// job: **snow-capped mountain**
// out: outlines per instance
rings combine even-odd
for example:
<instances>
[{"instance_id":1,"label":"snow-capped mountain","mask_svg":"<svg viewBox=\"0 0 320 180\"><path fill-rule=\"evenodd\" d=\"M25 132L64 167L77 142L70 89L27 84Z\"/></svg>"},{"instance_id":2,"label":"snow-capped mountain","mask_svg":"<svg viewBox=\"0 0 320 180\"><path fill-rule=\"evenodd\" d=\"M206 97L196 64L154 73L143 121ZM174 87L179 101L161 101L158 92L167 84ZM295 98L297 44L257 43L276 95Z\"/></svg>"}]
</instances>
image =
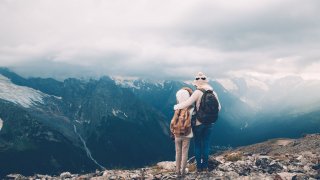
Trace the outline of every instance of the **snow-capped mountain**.
<instances>
[{"instance_id":1,"label":"snow-capped mountain","mask_svg":"<svg viewBox=\"0 0 320 180\"><path fill-rule=\"evenodd\" d=\"M27 108L38 103L43 103L43 97L47 96L49 96L41 92L28 87L15 85L7 78L2 75L0 75L0 99L3 99L20 105Z\"/></svg>"},{"instance_id":2,"label":"snow-capped mountain","mask_svg":"<svg viewBox=\"0 0 320 180\"><path fill-rule=\"evenodd\" d=\"M50 79L33 78L25 79L5 69L2 69L0 107L0 117L3 124L0 134L0 167L7 167L0 170L0 176L12 172L20 172L24 174L32 174L33 172L52 173L68 170L75 172L91 171L97 168L126 167L140 167L147 164L172 157L174 152L169 151L173 148L168 132L168 124L165 117L162 113L147 105L126 88L116 85L114 81L107 77L96 80L83 81L76 79L67 79L61 82ZM11 95L15 95L15 99L10 99ZM15 90L21 94L14 94ZM27 164L23 162L32 162L32 164ZM39 159L34 162L30 159ZM39 158L39 154L44 156Z\"/></svg>"},{"instance_id":3,"label":"snow-capped mountain","mask_svg":"<svg viewBox=\"0 0 320 180\"><path fill-rule=\"evenodd\" d=\"M189 82L175 81L153 81L136 78L112 77L105 77L95 80L83 80L72 78L60 81L49 78L24 78L8 70L0 68L0 168L0 176L12 172L19 172L25 174L31 174L36 171L40 173L58 173L64 171L78 172L83 171L91 171L97 168L130 167L139 167L162 160L173 160L174 148L168 133L168 126L173 114L173 106L176 102L175 93L183 86L190 86ZM307 81L291 78L269 82L252 79L239 78L227 80L215 80L210 82L219 97L222 107L218 121L214 126L212 137L212 147L231 146L238 146L258 142L273 137L296 137L304 133L320 132L320 110L317 96L312 96L319 88L317 81ZM292 102L296 102L301 99L305 101L290 106ZM33 162L32 166L23 162ZM9 166L6 162L13 162ZM303 94L306 98L300 98ZM279 111L269 111L273 109Z\"/></svg>"},{"instance_id":4,"label":"snow-capped mountain","mask_svg":"<svg viewBox=\"0 0 320 180\"><path fill-rule=\"evenodd\" d=\"M281 78L270 80L261 80L255 77L248 77L225 79L216 79L220 84L231 93L236 96L242 101L249 105L254 109L260 112L274 112L281 113L284 111L290 111L293 113L304 113L311 112L315 110L319 109L320 99L320 94L318 93L320 89L320 80L305 80L298 76L287 76Z\"/></svg>"},{"instance_id":5,"label":"snow-capped mountain","mask_svg":"<svg viewBox=\"0 0 320 180\"><path fill-rule=\"evenodd\" d=\"M126 77L116 76L110 78L115 81L116 84L122 87L126 88L141 89L150 90L153 88L149 86L151 86L162 89L163 88L166 81L153 81L139 78L133 77Z\"/></svg>"}]
</instances>

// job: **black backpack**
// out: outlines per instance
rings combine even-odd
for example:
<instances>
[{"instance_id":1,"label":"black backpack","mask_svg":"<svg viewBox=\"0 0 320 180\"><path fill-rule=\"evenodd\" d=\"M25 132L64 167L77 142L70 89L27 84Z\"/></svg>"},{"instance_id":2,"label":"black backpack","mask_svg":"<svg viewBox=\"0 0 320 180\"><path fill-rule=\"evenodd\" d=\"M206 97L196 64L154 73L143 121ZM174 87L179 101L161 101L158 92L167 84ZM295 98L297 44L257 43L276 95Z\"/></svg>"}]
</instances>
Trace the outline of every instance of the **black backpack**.
<instances>
[{"instance_id":1,"label":"black backpack","mask_svg":"<svg viewBox=\"0 0 320 180\"><path fill-rule=\"evenodd\" d=\"M198 89L201 90L203 92L203 96L202 96L200 104L199 109L200 110L196 111L196 116L199 121L204 124L207 125L211 124L216 122L218 118L219 108L219 103L217 98L213 92L212 90L207 90L207 91L203 89Z\"/></svg>"}]
</instances>

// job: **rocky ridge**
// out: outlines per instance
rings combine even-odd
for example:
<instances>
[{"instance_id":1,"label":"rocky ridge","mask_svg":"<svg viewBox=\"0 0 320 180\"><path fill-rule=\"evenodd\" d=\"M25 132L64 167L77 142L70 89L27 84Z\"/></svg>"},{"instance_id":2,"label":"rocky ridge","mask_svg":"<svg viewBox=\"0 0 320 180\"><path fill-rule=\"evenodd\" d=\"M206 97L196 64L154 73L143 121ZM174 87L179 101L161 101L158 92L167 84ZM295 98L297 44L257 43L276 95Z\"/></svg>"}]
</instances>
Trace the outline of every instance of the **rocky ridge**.
<instances>
[{"instance_id":1,"label":"rocky ridge","mask_svg":"<svg viewBox=\"0 0 320 180\"><path fill-rule=\"evenodd\" d=\"M254 180L259 179L282 180L315 180L320 179L320 134L311 134L299 139L274 139L261 143L222 152L210 156L209 169L207 172L196 173L194 158L191 158L188 163L188 174L184 177L179 177L174 172L175 167L174 162L160 162L155 166L132 170L111 170L97 171L93 173L83 175L79 174L72 174L68 172L64 172L58 176L40 175L35 175L31 177L27 177L17 174L10 174L5 179L63 179L80 180L84 179L101 180L108 179L112 180L125 179L134 179L138 180L147 179L187 179L223 179L227 179Z\"/></svg>"}]
</instances>

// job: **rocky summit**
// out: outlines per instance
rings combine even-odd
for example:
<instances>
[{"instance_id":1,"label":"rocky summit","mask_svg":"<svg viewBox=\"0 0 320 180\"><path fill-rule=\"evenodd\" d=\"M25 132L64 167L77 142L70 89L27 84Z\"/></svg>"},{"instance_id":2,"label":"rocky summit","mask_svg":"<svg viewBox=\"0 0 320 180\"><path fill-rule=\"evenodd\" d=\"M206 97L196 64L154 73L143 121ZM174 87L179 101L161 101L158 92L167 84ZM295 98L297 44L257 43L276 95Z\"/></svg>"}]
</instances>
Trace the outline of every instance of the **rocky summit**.
<instances>
[{"instance_id":1,"label":"rocky summit","mask_svg":"<svg viewBox=\"0 0 320 180\"><path fill-rule=\"evenodd\" d=\"M150 179L187 179L205 179L222 180L226 179L253 180L265 179L276 180L315 180L320 179L320 134L311 134L299 139L274 139L261 143L243 147L214 154L210 156L208 172L196 172L194 157L188 161L187 174L183 177L177 176L174 171L175 167L175 162L160 162L153 166L132 170L110 170L98 171L88 174L73 174L69 172L65 172L57 176L41 175L38 174L31 177L25 177L19 174L11 174L6 176L6 179L63 179L80 180L85 179L100 180L137 179L135 180Z\"/></svg>"}]
</instances>

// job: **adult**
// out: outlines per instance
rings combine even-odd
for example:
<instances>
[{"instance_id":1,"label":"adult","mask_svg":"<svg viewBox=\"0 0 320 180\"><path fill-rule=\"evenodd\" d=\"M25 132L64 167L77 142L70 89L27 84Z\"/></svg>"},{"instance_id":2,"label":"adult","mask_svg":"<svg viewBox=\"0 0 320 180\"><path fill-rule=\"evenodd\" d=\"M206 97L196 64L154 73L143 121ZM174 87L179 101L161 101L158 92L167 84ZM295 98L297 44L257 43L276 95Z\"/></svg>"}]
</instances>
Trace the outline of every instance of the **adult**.
<instances>
[{"instance_id":1,"label":"adult","mask_svg":"<svg viewBox=\"0 0 320 180\"><path fill-rule=\"evenodd\" d=\"M191 118L193 110L193 106L190 106L185 108L176 110L170 124L170 129L172 134L173 133L175 138L176 160L176 174L184 176L186 172L185 170L187 164L190 141L190 140L193 136L192 130L191 127ZM176 98L178 103L181 103L185 101L190 97L192 93L192 89L186 87L181 89L176 93Z\"/></svg>"},{"instance_id":2,"label":"adult","mask_svg":"<svg viewBox=\"0 0 320 180\"><path fill-rule=\"evenodd\" d=\"M195 156L197 164L197 171L199 172L208 170L208 161L210 146L209 148L210 142L210 138L212 130L212 122L211 124L207 124L201 123L197 118L195 124L193 128L194 137L195 151ZM194 82L193 80L193 84L198 89L193 92L192 96L185 101L174 106L174 110L181 109L183 109L192 105L195 103L196 109L198 112L200 105L203 94L203 90L208 91L212 91L218 101L218 106L219 111L221 110L221 106L217 95L216 92L214 92L212 87L208 84L208 80L205 74L201 72L199 72L196 76Z\"/></svg>"}]
</instances>

